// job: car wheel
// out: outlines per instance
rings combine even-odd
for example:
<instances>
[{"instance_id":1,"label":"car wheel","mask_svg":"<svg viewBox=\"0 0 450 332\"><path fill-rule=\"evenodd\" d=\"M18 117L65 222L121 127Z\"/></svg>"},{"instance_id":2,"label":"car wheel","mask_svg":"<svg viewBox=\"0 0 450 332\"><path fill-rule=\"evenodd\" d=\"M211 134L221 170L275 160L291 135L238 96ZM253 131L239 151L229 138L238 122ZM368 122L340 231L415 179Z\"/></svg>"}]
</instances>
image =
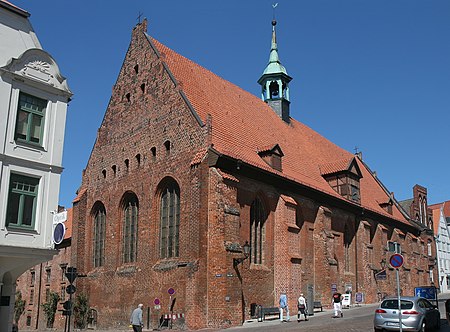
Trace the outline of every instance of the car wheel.
<instances>
[{"instance_id":1,"label":"car wheel","mask_svg":"<svg viewBox=\"0 0 450 332\"><path fill-rule=\"evenodd\" d=\"M441 327L441 321L439 317L435 328L437 330L439 330Z\"/></svg>"},{"instance_id":2,"label":"car wheel","mask_svg":"<svg viewBox=\"0 0 450 332\"><path fill-rule=\"evenodd\" d=\"M421 324L421 328L420 328L419 332L426 332L426 323L424 319Z\"/></svg>"}]
</instances>

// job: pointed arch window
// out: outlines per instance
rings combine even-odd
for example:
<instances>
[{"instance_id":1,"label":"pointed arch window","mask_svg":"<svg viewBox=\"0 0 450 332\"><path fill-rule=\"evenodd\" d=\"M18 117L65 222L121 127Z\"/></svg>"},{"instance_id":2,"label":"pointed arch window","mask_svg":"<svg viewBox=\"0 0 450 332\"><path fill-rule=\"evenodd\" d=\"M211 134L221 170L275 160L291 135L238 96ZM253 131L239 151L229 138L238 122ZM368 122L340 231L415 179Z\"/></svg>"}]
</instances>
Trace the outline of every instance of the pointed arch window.
<instances>
[{"instance_id":1,"label":"pointed arch window","mask_svg":"<svg viewBox=\"0 0 450 332\"><path fill-rule=\"evenodd\" d=\"M260 199L256 198L251 206L250 213L250 228L251 258L251 263L256 264L262 264L263 260L263 254L265 234L265 224L267 217L267 215L263 205Z\"/></svg>"},{"instance_id":2,"label":"pointed arch window","mask_svg":"<svg viewBox=\"0 0 450 332\"><path fill-rule=\"evenodd\" d=\"M422 198L419 194L419 212L418 221L421 223L423 223L423 218L422 203Z\"/></svg>"},{"instance_id":3,"label":"pointed arch window","mask_svg":"<svg viewBox=\"0 0 450 332\"><path fill-rule=\"evenodd\" d=\"M123 209L123 262L126 263L135 262L137 255L138 228L138 210L139 210L137 197L131 193L127 193L124 198L122 207Z\"/></svg>"},{"instance_id":4,"label":"pointed arch window","mask_svg":"<svg viewBox=\"0 0 450 332\"><path fill-rule=\"evenodd\" d=\"M350 272L351 266L350 252L351 252L350 248L351 242L351 238L349 229L347 225L345 225L344 232L344 268L345 272Z\"/></svg>"},{"instance_id":5,"label":"pointed arch window","mask_svg":"<svg viewBox=\"0 0 450 332\"><path fill-rule=\"evenodd\" d=\"M93 267L99 267L104 265L105 255L105 249L106 227L106 211L104 206L101 202L97 202L94 206L92 215L94 219L93 224L93 242L92 246L93 250Z\"/></svg>"},{"instance_id":6,"label":"pointed arch window","mask_svg":"<svg viewBox=\"0 0 450 332\"><path fill-rule=\"evenodd\" d=\"M160 210L160 257L164 258L179 257L179 237L180 215L180 192L178 184L174 181L169 181L163 188L161 191Z\"/></svg>"},{"instance_id":7,"label":"pointed arch window","mask_svg":"<svg viewBox=\"0 0 450 332\"><path fill-rule=\"evenodd\" d=\"M423 197L422 200L422 208L423 214L422 223L428 227L430 228L430 226L427 222L427 202L426 197Z\"/></svg>"}]
</instances>

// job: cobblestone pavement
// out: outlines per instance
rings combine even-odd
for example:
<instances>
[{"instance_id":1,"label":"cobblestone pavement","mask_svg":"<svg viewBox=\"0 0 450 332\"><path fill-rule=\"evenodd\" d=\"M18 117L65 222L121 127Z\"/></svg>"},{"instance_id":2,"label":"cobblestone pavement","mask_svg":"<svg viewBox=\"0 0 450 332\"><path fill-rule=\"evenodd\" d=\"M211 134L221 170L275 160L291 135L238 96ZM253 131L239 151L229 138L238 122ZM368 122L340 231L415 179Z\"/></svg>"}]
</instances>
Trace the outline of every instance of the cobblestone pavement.
<instances>
[{"instance_id":1,"label":"cobblestone pavement","mask_svg":"<svg viewBox=\"0 0 450 332\"><path fill-rule=\"evenodd\" d=\"M219 330L220 329L202 329L198 331L205 332L225 331L236 332L265 331L297 331L320 332L324 331L329 332L364 332L373 331L373 317L374 311L378 304L370 304L343 310L344 318L332 319L333 311L327 308L322 312L315 312L314 316L310 316L308 321L297 322L296 316L292 315L290 322L281 322L277 319L269 320L263 322L251 321L245 322L242 326ZM450 332L450 327L445 319L445 309L444 304L446 299L450 298L450 294L439 296L439 307L441 314L441 328L438 332ZM129 332L133 330L94 330L94 332ZM23 330L19 332L36 332L36 330L27 331ZM162 331L178 331L166 329ZM71 330L71 332L79 332L79 330ZM52 330L55 332L64 332L62 331ZM82 332L88 332L92 330L85 330ZM153 329L145 330L144 328L144 332L149 331Z\"/></svg>"}]
</instances>

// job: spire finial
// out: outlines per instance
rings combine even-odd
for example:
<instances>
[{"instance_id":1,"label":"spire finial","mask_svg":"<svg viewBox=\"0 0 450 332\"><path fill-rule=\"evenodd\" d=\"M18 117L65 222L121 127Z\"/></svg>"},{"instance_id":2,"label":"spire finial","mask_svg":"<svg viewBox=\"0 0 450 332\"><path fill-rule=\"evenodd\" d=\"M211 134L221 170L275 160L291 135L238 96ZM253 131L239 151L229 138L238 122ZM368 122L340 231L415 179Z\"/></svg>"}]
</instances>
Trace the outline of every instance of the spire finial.
<instances>
[{"instance_id":1,"label":"spire finial","mask_svg":"<svg viewBox=\"0 0 450 332\"><path fill-rule=\"evenodd\" d=\"M273 11L273 21L271 22L275 22L275 24L272 25L275 25L276 23L275 10L275 9L278 5L278 3L274 3L273 5L272 3Z\"/></svg>"},{"instance_id":2,"label":"spire finial","mask_svg":"<svg viewBox=\"0 0 450 332\"><path fill-rule=\"evenodd\" d=\"M141 22L141 18L143 14L143 13L139 11L137 19L138 20L138 24L142 23Z\"/></svg>"}]
</instances>

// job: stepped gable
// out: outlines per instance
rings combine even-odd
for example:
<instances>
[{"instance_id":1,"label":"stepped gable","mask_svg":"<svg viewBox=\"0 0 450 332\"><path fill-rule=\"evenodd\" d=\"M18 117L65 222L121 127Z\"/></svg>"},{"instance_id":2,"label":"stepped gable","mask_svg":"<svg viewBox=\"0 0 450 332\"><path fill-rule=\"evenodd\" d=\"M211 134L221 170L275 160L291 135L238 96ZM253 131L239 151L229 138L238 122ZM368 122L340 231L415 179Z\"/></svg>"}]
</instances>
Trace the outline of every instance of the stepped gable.
<instances>
[{"instance_id":1,"label":"stepped gable","mask_svg":"<svg viewBox=\"0 0 450 332\"><path fill-rule=\"evenodd\" d=\"M148 40L159 53L202 121L206 123L207 116L211 114L212 124L212 142L214 149L223 154L294 181L343 200L347 200L334 191L323 177L319 166L343 160L348 161L354 158L353 154L341 148L307 126L291 118L289 124L280 119L274 111L262 100L172 50L155 39L147 35ZM409 225L403 214L394 206L392 216L383 210L378 203L389 199L389 195L378 183L362 161L356 158L359 167L362 173L360 181L361 199L361 206L367 209ZM284 154L282 172L272 169L258 154L258 147L272 145L274 141L279 145Z\"/></svg>"}]
</instances>

